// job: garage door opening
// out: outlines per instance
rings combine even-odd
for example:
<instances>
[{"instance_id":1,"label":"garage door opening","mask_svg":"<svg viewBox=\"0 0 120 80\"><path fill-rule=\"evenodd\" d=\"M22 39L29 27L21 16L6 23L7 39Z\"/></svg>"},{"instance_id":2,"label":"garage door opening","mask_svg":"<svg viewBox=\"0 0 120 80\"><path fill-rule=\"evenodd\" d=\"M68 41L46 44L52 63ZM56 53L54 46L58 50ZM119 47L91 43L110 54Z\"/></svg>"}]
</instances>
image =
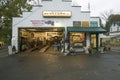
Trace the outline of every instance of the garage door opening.
<instances>
[{"instance_id":1,"label":"garage door opening","mask_svg":"<svg viewBox=\"0 0 120 80\"><path fill-rule=\"evenodd\" d=\"M64 27L56 27L52 28L46 27L44 28L19 28L19 41L18 39L19 43L19 50L20 52L24 51L28 51L30 52L36 50L38 50L40 52L55 51L55 46L56 48L57 51L61 51L61 49L65 46L60 46L64 44L60 42L63 40L64 40L64 31L65 31Z\"/></svg>"}]
</instances>

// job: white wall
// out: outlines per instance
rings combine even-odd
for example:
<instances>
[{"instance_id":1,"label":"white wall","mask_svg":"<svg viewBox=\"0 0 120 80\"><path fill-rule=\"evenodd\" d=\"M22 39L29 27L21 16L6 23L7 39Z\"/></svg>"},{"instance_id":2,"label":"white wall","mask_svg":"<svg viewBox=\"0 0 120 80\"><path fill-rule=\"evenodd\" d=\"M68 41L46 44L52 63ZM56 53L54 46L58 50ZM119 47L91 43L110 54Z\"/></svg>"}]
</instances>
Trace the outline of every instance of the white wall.
<instances>
[{"instance_id":1,"label":"white wall","mask_svg":"<svg viewBox=\"0 0 120 80\"><path fill-rule=\"evenodd\" d=\"M113 23L110 28L110 32L109 35L111 36L115 36L120 35L120 26L116 24L114 25ZM118 29L119 27L119 31Z\"/></svg>"},{"instance_id":2,"label":"white wall","mask_svg":"<svg viewBox=\"0 0 120 80\"><path fill-rule=\"evenodd\" d=\"M16 37L16 46L18 51L18 28L22 27L26 28L27 27L47 27L49 26L44 25L33 25L31 21L32 20L46 20L44 21L50 20L55 22L56 23L60 23L61 25L61 27L73 26L73 21L86 21L95 20L96 22L96 19L99 23L98 18L92 19L94 18L90 18L90 12L82 12L81 9L80 5L79 7L73 7L71 6L71 2L62 2L62 0L55 0L51 1L44 1L42 2L42 6L38 6L34 7L33 8L31 12L23 12L23 16L21 17L13 17L12 33L13 34L11 35ZM42 14L43 11L47 11L45 10L60 10L65 11L63 10L71 11L72 13L72 14L71 18L44 18ZM54 26L50 26L49 27L53 27Z\"/></svg>"},{"instance_id":3,"label":"white wall","mask_svg":"<svg viewBox=\"0 0 120 80\"><path fill-rule=\"evenodd\" d=\"M86 36L86 47L88 48L90 45L90 33L87 33Z\"/></svg>"},{"instance_id":4,"label":"white wall","mask_svg":"<svg viewBox=\"0 0 120 80\"><path fill-rule=\"evenodd\" d=\"M110 32L114 32L117 31L119 26L116 24L114 25L113 23L110 28ZM120 30L119 29L119 31L120 31Z\"/></svg>"},{"instance_id":5,"label":"white wall","mask_svg":"<svg viewBox=\"0 0 120 80\"><path fill-rule=\"evenodd\" d=\"M62 0L52 0L55 2L49 1L43 1L42 5L43 5L42 7L36 6L38 7L33 7L33 8L32 12L25 12L24 11L23 16L21 20L20 22L19 20L20 23L16 25L20 27L20 26L23 27L21 26L26 27L33 27L33 26L30 21L31 20L51 20L55 21L60 22L65 26L72 26L73 24L74 19L76 21L89 21L90 19L90 13L86 12L88 13L81 13L81 7L73 7L71 6L71 2L58 2ZM43 18L42 13L43 11L47 11L45 10L60 10L65 11L63 10L71 11L72 13L72 14L71 18ZM46 27L44 26L38 26L41 27ZM14 23L16 23L15 21Z\"/></svg>"}]
</instances>

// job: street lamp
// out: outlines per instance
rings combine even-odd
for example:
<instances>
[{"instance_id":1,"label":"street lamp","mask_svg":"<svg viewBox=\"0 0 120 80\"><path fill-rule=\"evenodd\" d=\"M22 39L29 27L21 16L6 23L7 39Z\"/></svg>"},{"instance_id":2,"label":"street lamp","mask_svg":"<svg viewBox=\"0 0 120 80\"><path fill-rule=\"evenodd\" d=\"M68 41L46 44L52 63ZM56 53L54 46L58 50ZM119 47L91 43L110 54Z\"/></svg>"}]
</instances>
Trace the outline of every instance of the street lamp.
<instances>
[{"instance_id":1,"label":"street lamp","mask_svg":"<svg viewBox=\"0 0 120 80\"><path fill-rule=\"evenodd\" d=\"M1 28L4 27L4 18L6 17L2 16L1 17Z\"/></svg>"}]
</instances>

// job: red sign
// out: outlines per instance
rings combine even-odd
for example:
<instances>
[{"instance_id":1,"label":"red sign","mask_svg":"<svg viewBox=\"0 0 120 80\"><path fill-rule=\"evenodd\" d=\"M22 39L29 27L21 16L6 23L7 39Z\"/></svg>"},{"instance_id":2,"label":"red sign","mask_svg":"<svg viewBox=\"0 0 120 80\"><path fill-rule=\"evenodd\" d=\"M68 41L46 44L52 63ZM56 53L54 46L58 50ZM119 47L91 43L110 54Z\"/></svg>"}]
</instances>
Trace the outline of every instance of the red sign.
<instances>
[{"instance_id":1,"label":"red sign","mask_svg":"<svg viewBox=\"0 0 120 80\"><path fill-rule=\"evenodd\" d=\"M43 20L31 20L32 24L36 26L39 26L44 25L45 21Z\"/></svg>"},{"instance_id":2,"label":"red sign","mask_svg":"<svg viewBox=\"0 0 120 80\"><path fill-rule=\"evenodd\" d=\"M37 26L44 26L42 25L47 26L54 26L54 21L48 20L47 21L43 20L31 20L32 25Z\"/></svg>"}]
</instances>

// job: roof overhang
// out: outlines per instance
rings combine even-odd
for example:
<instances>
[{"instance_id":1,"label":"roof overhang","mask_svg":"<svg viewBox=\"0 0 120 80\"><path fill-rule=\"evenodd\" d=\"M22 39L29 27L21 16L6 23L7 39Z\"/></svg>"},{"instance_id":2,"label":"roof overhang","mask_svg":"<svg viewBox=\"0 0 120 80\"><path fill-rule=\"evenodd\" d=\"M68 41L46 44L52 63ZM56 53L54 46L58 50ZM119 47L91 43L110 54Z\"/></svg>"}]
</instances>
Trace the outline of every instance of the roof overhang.
<instances>
[{"instance_id":1,"label":"roof overhang","mask_svg":"<svg viewBox=\"0 0 120 80\"><path fill-rule=\"evenodd\" d=\"M67 27L67 31L70 32L79 32L92 33L104 33L108 32L104 29L100 27Z\"/></svg>"}]
</instances>

